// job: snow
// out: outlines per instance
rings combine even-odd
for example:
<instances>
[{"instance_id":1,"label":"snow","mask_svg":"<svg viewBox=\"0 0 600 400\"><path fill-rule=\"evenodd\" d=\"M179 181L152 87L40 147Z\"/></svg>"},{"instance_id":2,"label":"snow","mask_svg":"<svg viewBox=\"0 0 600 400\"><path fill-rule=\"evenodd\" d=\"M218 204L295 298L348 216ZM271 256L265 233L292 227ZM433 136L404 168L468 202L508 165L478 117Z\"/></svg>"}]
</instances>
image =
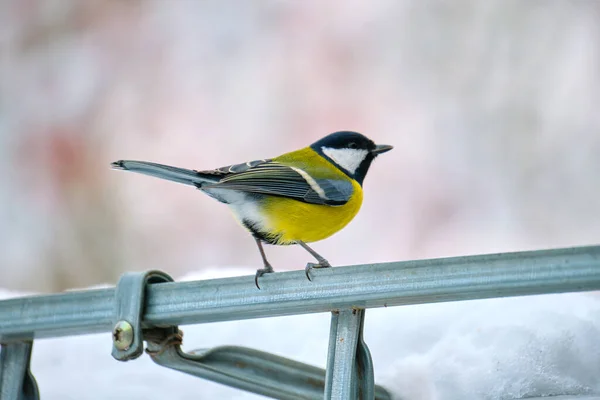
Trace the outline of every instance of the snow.
<instances>
[{"instance_id":1,"label":"snow","mask_svg":"<svg viewBox=\"0 0 600 400\"><path fill-rule=\"evenodd\" d=\"M387 308L368 310L366 316L365 337L374 358L376 382L388 388L398 400L510 399L565 395L581 395L578 399L600 399L600 295L592 292L510 298ZM115 361L111 356L111 336L107 333L66 338L37 340L34 345L32 368L44 399L153 399L157 398L182 399L257 399L262 397L189 376L157 366L147 356L125 363ZM226 344L252 347L323 367L326 359L329 323L329 314L307 315L218 323L181 327L184 332L184 349L189 350ZM243 270L234 268L187 276L184 280L243 274ZM20 295L16 292L0 291L0 299Z\"/></svg>"}]
</instances>

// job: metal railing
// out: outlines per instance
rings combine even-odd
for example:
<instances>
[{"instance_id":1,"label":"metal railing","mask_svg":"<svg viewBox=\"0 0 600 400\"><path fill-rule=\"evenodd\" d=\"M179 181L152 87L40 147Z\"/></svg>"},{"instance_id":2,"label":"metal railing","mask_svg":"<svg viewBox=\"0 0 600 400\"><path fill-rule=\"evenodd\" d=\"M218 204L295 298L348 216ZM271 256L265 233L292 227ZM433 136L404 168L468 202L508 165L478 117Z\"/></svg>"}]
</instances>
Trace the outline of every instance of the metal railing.
<instances>
[{"instance_id":1,"label":"metal railing","mask_svg":"<svg viewBox=\"0 0 600 400\"><path fill-rule=\"evenodd\" d=\"M146 351L158 364L190 374L256 393L280 399L390 399L390 394L385 389L374 384L372 363L369 351L362 338L365 308L524 295L600 290L600 246L573 248L339 267L314 271L312 282L307 281L303 270L264 275L261 279L261 290L257 290L250 276L189 282L174 283L168 275L155 271L139 274L124 274L116 288L81 291L0 301L0 342L2 346L0 361L0 400L38 399L37 386L28 368L33 339L112 331L113 357L124 362L142 355L143 341L147 342ZM178 325L311 313L332 312L332 317L327 365L325 370L260 351L232 346L220 347L192 354L181 352L182 335Z\"/></svg>"}]
</instances>

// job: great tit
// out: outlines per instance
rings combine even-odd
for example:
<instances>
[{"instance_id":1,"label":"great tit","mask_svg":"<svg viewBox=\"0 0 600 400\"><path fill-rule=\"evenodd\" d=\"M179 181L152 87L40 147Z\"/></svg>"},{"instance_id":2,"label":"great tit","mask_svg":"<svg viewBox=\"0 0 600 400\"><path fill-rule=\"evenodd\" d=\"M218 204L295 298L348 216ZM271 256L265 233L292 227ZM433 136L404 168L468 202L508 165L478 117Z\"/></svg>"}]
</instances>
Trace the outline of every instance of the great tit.
<instances>
[{"instance_id":1,"label":"great tit","mask_svg":"<svg viewBox=\"0 0 600 400\"><path fill-rule=\"evenodd\" d=\"M310 269L330 267L329 262L306 244L327 238L346 226L359 211L363 198L362 183L372 162L379 154L392 150L391 145L378 145L358 132L342 131L333 133L302 149L273 158L252 161L211 170L199 171L140 161L121 160L111 164L112 168L136 172L193 186L219 201L228 205L236 218L253 236L260 252L264 266L256 271L255 284L260 289L257 279L264 274L275 272L266 257L262 244L285 245L298 244L316 258L317 263L308 263L305 269L306 277L311 280Z\"/></svg>"}]
</instances>

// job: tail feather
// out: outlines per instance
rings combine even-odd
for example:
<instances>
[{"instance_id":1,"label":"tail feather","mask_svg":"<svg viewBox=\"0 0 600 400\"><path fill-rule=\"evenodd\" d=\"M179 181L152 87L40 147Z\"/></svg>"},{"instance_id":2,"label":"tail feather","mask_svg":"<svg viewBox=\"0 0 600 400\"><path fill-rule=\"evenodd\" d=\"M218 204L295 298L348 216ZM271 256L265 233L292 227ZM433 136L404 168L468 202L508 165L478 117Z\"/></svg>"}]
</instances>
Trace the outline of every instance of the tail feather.
<instances>
[{"instance_id":1,"label":"tail feather","mask_svg":"<svg viewBox=\"0 0 600 400\"><path fill-rule=\"evenodd\" d=\"M111 163L112 169L131 171L188 185L199 187L201 187L203 183L214 182L219 178L215 177L210 177L193 170L186 169L143 161L122 160Z\"/></svg>"}]
</instances>

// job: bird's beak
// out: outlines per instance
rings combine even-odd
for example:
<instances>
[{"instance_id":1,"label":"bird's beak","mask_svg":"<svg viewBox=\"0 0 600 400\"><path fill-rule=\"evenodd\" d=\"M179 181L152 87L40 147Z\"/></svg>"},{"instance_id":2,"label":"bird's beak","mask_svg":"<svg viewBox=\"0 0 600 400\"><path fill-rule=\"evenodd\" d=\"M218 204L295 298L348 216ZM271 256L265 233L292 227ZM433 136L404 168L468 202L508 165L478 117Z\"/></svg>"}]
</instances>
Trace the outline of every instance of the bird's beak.
<instances>
[{"instance_id":1,"label":"bird's beak","mask_svg":"<svg viewBox=\"0 0 600 400\"><path fill-rule=\"evenodd\" d=\"M393 146L389 145L376 145L375 149L374 149L370 152L375 155L381 154L393 149Z\"/></svg>"}]
</instances>

